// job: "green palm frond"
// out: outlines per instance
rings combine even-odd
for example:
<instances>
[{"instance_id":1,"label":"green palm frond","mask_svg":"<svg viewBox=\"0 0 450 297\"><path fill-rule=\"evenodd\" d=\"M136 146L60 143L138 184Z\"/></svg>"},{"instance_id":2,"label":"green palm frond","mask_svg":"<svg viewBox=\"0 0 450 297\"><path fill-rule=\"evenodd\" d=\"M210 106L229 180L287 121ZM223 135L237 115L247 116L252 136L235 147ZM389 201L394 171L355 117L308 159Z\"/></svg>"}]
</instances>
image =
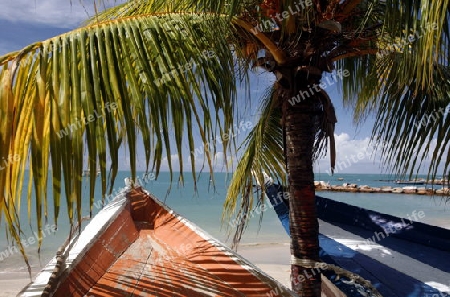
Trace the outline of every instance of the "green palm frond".
<instances>
[{"instance_id":1,"label":"green palm frond","mask_svg":"<svg viewBox=\"0 0 450 297\"><path fill-rule=\"evenodd\" d=\"M439 174L448 174L450 167L450 118L449 114L450 100L450 66L438 66L432 78L435 83L434 88L415 92L416 87L420 89L413 80L410 84L409 89L390 94L383 92L379 97L376 124L373 130L373 140L380 145L387 164L387 169L401 175L406 174L411 176L417 173L423 166L425 160L430 159L431 163L426 165L430 179L434 178ZM385 89L392 89L396 84L400 85L399 78L390 75L385 85ZM401 67L394 63L392 67Z\"/></svg>"},{"instance_id":2,"label":"green palm frond","mask_svg":"<svg viewBox=\"0 0 450 297\"><path fill-rule=\"evenodd\" d=\"M344 80L344 96L348 105L355 109L355 122L360 123L369 115L376 114L376 120L372 135L373 144L380 146L387 170L400 175L412 175L417 173L423 166L425 160L430 158L429 173L431 179L439 173L448 174L450 161L448 154L450 143L448 113L442 112L450 105L449 54L449 21L448 17L450 10L448 1L413 1L403 2L385 1L384 25L377 40L378 54L374 55L342 60L339 66L349 70L351 76ZM435 120L428 120L431 115Z\"/></svg>"},{"instance_id":3,"label":"green palm frond","mask_svg":"<svg viewBox=\"0 0 450 297\"><path fill-rule=\"evenodd\" d=\"M86 22L89 24L127 17L134 16L150 15L172 13L209 13L217 15L226 16L230 17L238 14L250 1L242 0L176 0L172 1L158 0L134 0L132 1L128 1L122 4L114 6L98 13Z\"/></svg>"},{"instance_id":4,"label":"green palm frond","mask_svg":"<svg viewBox=\"0 0 450 297\"><path fill-rule=\"evenodd\" d=\"M276 105L276 96L271 88L262 99L261 114L258 122L249 134L239 149L243 151L227 191L227 195L225 200L222 221L226 221L235 222L231 224L235 229L233 244L237 244L249 221L249 214L257 200L262 203L264 202L264 181L263 172L265 172L270 176L277 176L284 182L286 178L285 165L283 149L283 132L280 124L281 120L281 110ZM254 177L258 180L263 190L255 201L254 192Z\"/></svg>"},{"instance_id":5,"label":"green palm frond","mask_svg":"<svg viewBox=\"0 0 450 297\"><path fill-rule=\"evenodd\" d=\"M257 1L245 1L241 0L223 1L191 1L183 0L170 2L158 0L154 1L138 0L127 2L121 5L113 7L98 14L87 22L93 24L118 18L123 18L150 14L154 15L165 14L169 12L196 13L205 13L223 19L227 19L237 27L237 34L228 36L230 45L232 44L239 63L239 70L247 71L250 64L249 61L255 62L258 50L266 48L274 52L275 57L282 56L283 54L276 44L272 41L264 34L254 29L265 23L261 19L261 4ZM183 29L179 24L173 24L181 30ZM252 52L248 52L250 48Z\"/></svg>"},{"instance_id":6,"label":"green palm frond","mask_svg":"<svg viewBox=\"0 0 450 297\"><path fill-rule=\"evenodd\" d=\"M450 20L448 16L450 12L450 2L447 0L430 1L412 0L401 2L390 0L386 1L385 32L391 37L397 37L396 41L404 54L399 57L402 61L404 68L398 73L400 81L407 81L412 75L416 78L415 90L412 91L421 92L434 87L440 81L434 81L436 68L437 65L444 65L449 62L450 53L448 50L450 46Z\"/></svg>"},{"instance_id":7,"label":"green palm frond","mask_svg":"<svg viewBox=\"0 0 450 297\"><path fill-rule=\"evenodd\" d=\"M60 203L60 193L64 191L70 220L81 222L81 188L85 145L91 174L90 185L91 211L95 184L95 171L99 166L101 173L101 184L103 197L112 190L119 165L118 149L126 144L129 151L132 176L136 174L136 149L138 140L142 138L147 168L159 172L163 156L167 154L171 173L173 168L170 156L175 153L179 155L180 180L183 179L183 135L199 131L201 139L205 144L217 134L232 129L236 92L234 68L235 60L229 46L229 36L234 33L229 21L206 14L161 14L154 16L148 15L109 21L79 29L45 41L33 44L20 51L0 57L0 159L14 158L5 169L0 171L0 210L11 228L10 232L20 246L20 223L17 219L15 206L19 204L27 165L35 188L37 221L40 235L42 228L42 219L47 217L47 181L51 177L53 186L55 222L58 218ZM212 174L212 156L208 150L204 154ZM196 144L190 135L187 140L189 151L194 151ZM191 170L196 180L195 159L191 157ZM107 179L107 165L110 161L110 174ZM30 190L27 194L29 205L32 198ZM173 137L169 135L169 128L173 128Z\"/></svg>"}]
</instances>

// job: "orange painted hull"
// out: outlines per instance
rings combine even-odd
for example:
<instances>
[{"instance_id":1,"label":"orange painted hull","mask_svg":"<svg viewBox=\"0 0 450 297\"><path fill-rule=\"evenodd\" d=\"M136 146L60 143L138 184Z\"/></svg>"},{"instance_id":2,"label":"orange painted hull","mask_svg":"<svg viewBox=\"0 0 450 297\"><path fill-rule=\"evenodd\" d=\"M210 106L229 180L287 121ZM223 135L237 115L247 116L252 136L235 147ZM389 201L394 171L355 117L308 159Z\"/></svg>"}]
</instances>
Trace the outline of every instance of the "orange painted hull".
<instances>
[{"instance_id":1,"label":"orange painted hull","mask_svg":"<svg viewBox=\"0 0 450 297\"><path fill-rule=\"evenodd\" d=\"M123 207L104 224L108 226L97 233L74 260L72 264L60 278L54 296L62 297L71 296L165 296L169 297L180 296L196 297L201 296L215 296L219 297L244 296L254 297L269 296L295 296L292 292L195 226L141 189L131 189L127 194Z\"/></svg>"}]
</instances>

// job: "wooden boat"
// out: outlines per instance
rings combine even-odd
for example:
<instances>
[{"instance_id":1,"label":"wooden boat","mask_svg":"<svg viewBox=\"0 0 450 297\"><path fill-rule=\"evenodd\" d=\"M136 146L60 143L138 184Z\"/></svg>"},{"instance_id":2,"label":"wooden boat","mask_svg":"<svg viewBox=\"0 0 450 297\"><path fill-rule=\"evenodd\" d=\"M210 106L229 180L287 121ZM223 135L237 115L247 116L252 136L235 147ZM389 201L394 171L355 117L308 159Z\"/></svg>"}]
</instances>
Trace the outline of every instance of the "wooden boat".
<instances>
[{"instance_id":1,"label":"wooden boat","mask_svg":"<svg viewBox=\"0 0 450 297\"><path fill-rule=\"evenodd\" d=\"M80 235L72 239L67 246L58 253L36 277L18 296L28 297L35 296L118 296L159 296L164 297L175 296L180 297L215 296L219 297L234 296L297 296L293 292L196 226L186 219L176 213L143 189L128 186L109 204L96 215ZM336 288L328 288L330 282L325 282L324 296L346 296L335 294Z\"/></svg>"}]
</instances>

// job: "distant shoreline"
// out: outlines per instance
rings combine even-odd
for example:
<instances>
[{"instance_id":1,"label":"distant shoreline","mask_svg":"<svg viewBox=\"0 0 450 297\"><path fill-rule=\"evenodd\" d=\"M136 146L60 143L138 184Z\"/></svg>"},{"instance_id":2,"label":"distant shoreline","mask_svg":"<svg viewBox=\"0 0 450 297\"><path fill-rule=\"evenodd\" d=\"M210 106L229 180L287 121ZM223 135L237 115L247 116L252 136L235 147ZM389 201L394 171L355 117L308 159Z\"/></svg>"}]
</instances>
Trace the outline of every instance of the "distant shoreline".
<instances>
[{"instance_id":1,"label":"distant shoreline","mask_svg":"<svg viewBox=\"0 0 450 297\"><path fill-rule=\"evenodd\" d=\"M431 188L419 187L416 185L412 185L400 187L385 186L377 187L372 187L367 185L363 185L359 186L355 184L344 183L343 185L330 185L329 183L321 181L315 181L314 183L316 191L346 192L357 193L383 193L406 194L429 195L450 196L450 188L443 188L435 189Z\"/></svg>"}]
</instances>

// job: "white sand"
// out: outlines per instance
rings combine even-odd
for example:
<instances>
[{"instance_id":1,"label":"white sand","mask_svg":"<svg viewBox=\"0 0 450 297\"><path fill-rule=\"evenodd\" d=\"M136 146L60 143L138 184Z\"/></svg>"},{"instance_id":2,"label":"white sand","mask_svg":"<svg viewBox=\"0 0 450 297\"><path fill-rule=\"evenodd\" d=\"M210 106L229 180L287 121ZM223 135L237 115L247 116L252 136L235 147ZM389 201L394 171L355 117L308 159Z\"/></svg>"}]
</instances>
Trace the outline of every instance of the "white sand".
<instances>
[{"instance_id":1,"label":"white sand","mask_svg":"<svg viewBox=\"0 0 450 297\"><path fill-rule=\"evenodd\" d=\"M11 297L15 296L21 291L23 287L30 283L30 279L29 278L28 273L19 273L16 272L12 273L0 273L0 297Z\"/></svg>"},{"instance_id":2,"label":"white sand","mask_svg":"<svg viewBox=\"0 0 450 297\"><path fill-rule=\"evenodd\" d=\"M238 253L240 254L261 269L284 285L290 288L290 246L288 242L284 243L274 244L243 245L238 248Z\"/></svg>"},{"instance_id":3,"label":"white sand","mask_svg":"<svg viewBox=\"0 0 450 297\"><path fill-rule=\"evenodd\" d=\"M238 253L253 263L259 268L288 287L290 287L290 269L289 260L290 258L289 243L281 243L277 244L267 244L245 245L241 245L238 249ZM0 297L12 297L17 295L30 281L27 273L0 273ZM36 272L34 272L33 277L34 277Z\"/></svg>"}]
</instances>

